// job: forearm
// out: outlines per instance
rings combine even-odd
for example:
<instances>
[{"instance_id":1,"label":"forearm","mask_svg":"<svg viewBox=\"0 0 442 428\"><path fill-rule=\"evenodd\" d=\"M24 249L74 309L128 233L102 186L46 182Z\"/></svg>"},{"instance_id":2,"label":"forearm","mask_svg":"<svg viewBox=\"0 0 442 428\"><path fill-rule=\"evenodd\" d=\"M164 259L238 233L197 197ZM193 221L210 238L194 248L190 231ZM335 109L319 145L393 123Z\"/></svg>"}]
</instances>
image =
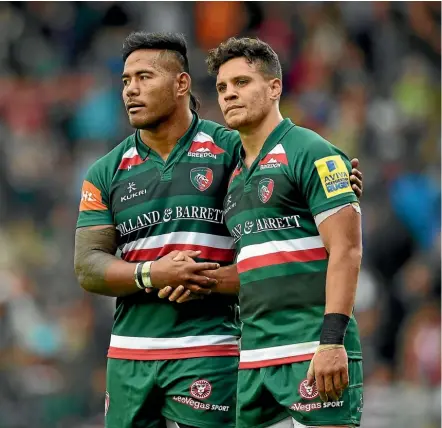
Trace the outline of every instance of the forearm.
<instances>
[{"instance_id":1,"label":"forearm","mask_svg":"<svg viewBox=\"0 0 442 428\"><path fill-rule=\"evenodd\" d=\"M239 293L239 289L240 285L239 276L237 271L236 264L222 267L210 274L210 277L212 277L218 281L217 285L211 290L214 292L223 294L236 295Z\"/></svg>"},{"instance_id":2,"label":"forearm","mask_svg":"<svg viewBox=\"0 0 442 428\"><path fill-rule=\"evenodd\" d=\"M331 249L330 254L326 282L326 313L338 313L351 316L353 309L355 298L358 278L362 255L362 249L358 246L347 248L343 248Z\"/></svg>"},{"instance_id":3,"label":"forearm","mask_svg":"<svg viewBox=\"0 0 442 428\"><path fill-rule=\"evenodd\" d=\"M116 231L112 228L107 228L98 230L80 229L76 231L75 260L74 262L76 275L81 286L87 291L98 294L115 297L130 295L141 290L135 285L134 274L135 264L129 263L119 259L113 255L116 251Z\"/></svg>"}]
</instances>

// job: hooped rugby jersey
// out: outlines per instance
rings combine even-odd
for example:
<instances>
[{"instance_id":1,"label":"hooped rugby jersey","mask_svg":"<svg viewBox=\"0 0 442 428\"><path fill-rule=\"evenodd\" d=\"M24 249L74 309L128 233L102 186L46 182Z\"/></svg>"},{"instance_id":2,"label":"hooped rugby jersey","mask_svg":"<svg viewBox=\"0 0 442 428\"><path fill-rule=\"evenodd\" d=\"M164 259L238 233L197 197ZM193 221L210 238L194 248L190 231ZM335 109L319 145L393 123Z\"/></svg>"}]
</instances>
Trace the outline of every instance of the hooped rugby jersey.
<instances>
[{"instance_id":1,"label":"hooped rugby jersey","mask_svg":"<svg viewBox=\"0 0 442 428\"><path fill-rule=\"evenodd\" d=\"M237 163L240 143L238 134L210 121L202 120L194 113L193 121L187 132L178 142L165 162L141 141L138 131L127 138L114 149L91 166L84 181L77 227L112 224L118 231L118 245L123 261L134 262L155 260L174 250L202 250L199 261L219 262L222 266L232 264L234 257L234 243L224 223L223 202L231 173ZM157 291L149 294L141 291L130 296L118 298L108 356L112 358L144 360L189 358L193 357L238 355L239 323L236 316L236 297L215 295L181 305L157 298Z\"/></svg>"},{"instance_id":2,"label":"hooped rugby jersey","mask_svg":"<svg viewBox=\"0 0 442 428\"><path fill-rule=\"evenodd\" d=\"M358 201L349 183L350 162L342 152L313 131L294 125L289 119L284 119L268 138L255 161L248 170L241 158L232 175L224 205L226 222L237 247L237 266L241 283L239 300L242 329L240 368L256 368L307 360L311 359L318 345L325 308L325 292L328 255L315 223L314 216L324 211ZM361 350L356 321L352 315L345 339L346 350L350 358L361 358Z\"/></svg>"}]
</instances>

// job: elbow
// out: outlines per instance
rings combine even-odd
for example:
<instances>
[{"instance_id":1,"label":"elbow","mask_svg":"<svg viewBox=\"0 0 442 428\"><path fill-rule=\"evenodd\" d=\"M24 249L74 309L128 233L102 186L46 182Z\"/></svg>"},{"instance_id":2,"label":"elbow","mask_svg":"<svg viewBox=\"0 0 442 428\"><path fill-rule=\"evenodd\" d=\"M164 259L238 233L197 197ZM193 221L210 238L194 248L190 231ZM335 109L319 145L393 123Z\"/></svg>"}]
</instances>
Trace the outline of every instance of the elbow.
<instances>
[{"instance_id":1,"label":"elbow","mask_svg":"<svg viewBox=\"0 0 442 428\"><path fill-rule=\"evenodd\" d=\"M86 291L91 291L88 283L86 280L86 275L85 275L83 266L78 260L74 260L74 269L77 280L80 286Z\"/></svg>"},{"instance_id":2,"label":"elbow","mask_svg":"<svg viewBox=\"0 0 442 428\"><path fill-rule=\"evenodd\" d=\"M344 246L337 248L331 248L329 253L331 258L354 265L360 266L362 260L363 252L362 243L352 245Z\"/></svg>"}]
</instances>

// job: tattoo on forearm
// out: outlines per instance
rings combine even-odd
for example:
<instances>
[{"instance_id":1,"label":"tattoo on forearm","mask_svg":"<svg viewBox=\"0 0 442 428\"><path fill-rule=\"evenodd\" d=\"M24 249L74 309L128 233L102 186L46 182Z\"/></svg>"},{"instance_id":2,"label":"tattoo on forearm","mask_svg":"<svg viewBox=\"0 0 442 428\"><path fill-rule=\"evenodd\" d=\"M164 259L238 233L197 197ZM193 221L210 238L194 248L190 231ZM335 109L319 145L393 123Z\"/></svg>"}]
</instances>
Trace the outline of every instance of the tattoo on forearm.
<instances>
[{"instance_id":1,"label":"tattoo on forearm","mask_svg":"<svg viewBox=\"0 0 442 428\"><path fill-rule=\"evenodd\" d=\"M105 276L107 268L112 262L116 260L115 253L117 249L117 233L114 227L99 229L77 229L75 239L76 239L75 248L75 257L74 262L76 275L83 288L90 290L100 288L106 285Z\"/></svg>"}]
</instances>

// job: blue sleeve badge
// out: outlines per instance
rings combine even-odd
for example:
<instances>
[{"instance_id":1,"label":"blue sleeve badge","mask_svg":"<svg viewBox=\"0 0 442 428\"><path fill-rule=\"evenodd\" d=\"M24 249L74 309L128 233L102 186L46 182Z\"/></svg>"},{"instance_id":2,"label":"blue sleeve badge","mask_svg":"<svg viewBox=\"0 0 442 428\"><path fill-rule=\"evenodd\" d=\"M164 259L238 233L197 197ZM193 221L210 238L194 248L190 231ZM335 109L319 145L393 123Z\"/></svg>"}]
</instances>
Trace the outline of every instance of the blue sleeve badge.
<instances>
[{"instance_id":1,"label":"blue sleeve badge","mask_svg":"<svg viewBox=\"0 0 442 428\"><path fill-rule=\"evenodd\" d=\"M352 192L349 179L349 174L346 166L340 155L335 155L322 158L314 162L327 198L330 198L345 193Z\"/></svg>"}]
</instances>

